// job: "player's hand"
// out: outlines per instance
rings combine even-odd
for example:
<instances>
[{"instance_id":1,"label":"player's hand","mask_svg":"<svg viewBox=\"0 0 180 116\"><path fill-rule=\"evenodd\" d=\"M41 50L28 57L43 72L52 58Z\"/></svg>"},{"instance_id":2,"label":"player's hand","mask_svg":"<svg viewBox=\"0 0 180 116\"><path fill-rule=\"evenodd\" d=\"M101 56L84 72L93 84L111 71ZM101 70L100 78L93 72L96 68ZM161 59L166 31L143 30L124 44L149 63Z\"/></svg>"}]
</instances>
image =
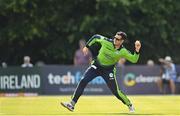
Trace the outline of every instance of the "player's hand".
<instances>
[{"instance_id":1,"label":"player's hand","mask_svg":"<svg viewBox=\"0 0 180 116\"><path fill-rule=\"evenodd\" d=\"M135 48L136 52L139 52L141 47L141 42L138 40L136 40L135 44Z\"/></svg>"},{"instance_id":2,"label":"player's hand","mask_svg":"<svg viewBox=\"0 0 180 116\"><path fill-rule=\"evenodd\" d=\"M89 51L90 50L86 47L84 47L83 50L84 55L87 55Z\"/></svg>"}]
</instances>

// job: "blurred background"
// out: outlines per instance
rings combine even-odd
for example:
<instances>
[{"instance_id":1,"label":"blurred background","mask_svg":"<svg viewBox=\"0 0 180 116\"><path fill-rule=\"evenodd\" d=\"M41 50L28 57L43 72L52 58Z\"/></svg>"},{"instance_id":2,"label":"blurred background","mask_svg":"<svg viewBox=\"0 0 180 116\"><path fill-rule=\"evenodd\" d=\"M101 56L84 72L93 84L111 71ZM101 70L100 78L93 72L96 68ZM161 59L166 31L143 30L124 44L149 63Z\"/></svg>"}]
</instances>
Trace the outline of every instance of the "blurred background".
<instances>
[{"instance_id":1,"label":"blurred background","mask_svg":"<svg viewBox=\"0 0 180 116\"><path fill-rule=\"evenodd\" d=\"M64 110L59 111L59 99L64 101L72 95L85 70L93 59L90 52L85 58L82 54L82 49L86 42L95 34L99 34L111 38L118 31L125 31L129 39L123 45L133 53L134 51L134 42L139 39L142 44L142 48L140 52L140 57L137 64L130 63L122 58L117 64L117 79L119 86L123 92L129 95L161 95L157 100L157 96L148 98L143 96L144 102L140 102L142 98L136 96L132 97L139 108L139 113L155 112L155 115L162 114L166 111L170 112L169 115L175 114L180 115L179 105L177 101L179 101L180 85L180 55L179 51L180 47L180 0L0 0L0 61L1 65L0 70L0 114L34 114L38 113L57 114L61 114ZM112 95L102 77L98 77L91 81L85 90L84 94L87 95ZM91 105L86 106L86 99L80 103L83 110L78 111L87 113L94 112L93 101ZM37 96L41 95L48 97L36 99L29 97L28 99L20 98L10 99L4 96ZM100 107L107 105L101 104L96 110L99 112L109 112L109 107L105 108ZM111 96L107 99L109 106L113 106ZM68 95L65 97L63 96L49 97L49 95ZM166 93L174 96L164 97ZM117 109L112 112L119 112L118 107L114 107ZM162 106L158 107L160 103ZM39 106L46 106L40 108ZM151 102L152 98L154 102Z\"/></svg>"},{"instance_id":2,"label":"blurred background","mask_svg":"<svg viewBox=\"0 0 180 116\"><path fill-rule=\"evenodd\" d=\"M161 1L157 0L150 1L142 0L77 0L74 1L70 0L65 1L61 0L40 0L0 0L0 62L6 62L9 66L20 65L24 56L26 55L31 56L33 65L39 61L42 61L47 64L73 64L73 58L75 51L78 47L78 40L83 39L88 40L93 34L100 34L110 38L119 30L126 32L128 36L129 40L125 46L127 48L134 51L134 41L137 39L142 42L142 46L141 57L138 64L145 64L149 58L158 63L158 58L170 55L176 63L180 63L180 54L178 54L180 39L180 0L165 0Z\"/></svg>"}]
</instances>

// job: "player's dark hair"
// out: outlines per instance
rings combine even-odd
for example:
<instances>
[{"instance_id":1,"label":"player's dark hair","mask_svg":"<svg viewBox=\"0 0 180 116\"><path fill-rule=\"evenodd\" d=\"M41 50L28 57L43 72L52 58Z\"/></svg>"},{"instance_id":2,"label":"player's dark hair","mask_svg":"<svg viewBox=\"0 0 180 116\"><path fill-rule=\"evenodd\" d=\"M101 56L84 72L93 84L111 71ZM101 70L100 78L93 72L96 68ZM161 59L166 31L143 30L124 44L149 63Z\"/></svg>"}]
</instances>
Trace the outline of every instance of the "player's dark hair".
<instances>
[{"instance_id":1,"label":"player's dark hair","mask_svg":"<svg viewBox=\"0 0 180 116\"><path fill-rule=\"evenodd\" d=\"M115 34L118 35L123 36L121 37L125 40L127 40L127 34L124 32L120 31Z\"/></svg>"}]
</instances>

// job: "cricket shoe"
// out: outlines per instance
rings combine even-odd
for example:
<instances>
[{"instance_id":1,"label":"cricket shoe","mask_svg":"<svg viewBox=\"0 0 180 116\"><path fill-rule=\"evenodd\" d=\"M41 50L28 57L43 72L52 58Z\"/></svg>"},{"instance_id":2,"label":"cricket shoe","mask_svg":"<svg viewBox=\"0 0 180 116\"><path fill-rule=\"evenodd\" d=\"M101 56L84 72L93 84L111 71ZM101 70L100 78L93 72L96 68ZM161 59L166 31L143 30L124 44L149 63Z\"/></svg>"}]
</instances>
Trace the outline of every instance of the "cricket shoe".
<instances>
[{"instance_id":1,"label":"cricket shoe","mask_svg":"<svg viewBox=\"0 0 180 116\"><path fill-rule=\"evenodd\" d=\"M129 111L130 113L134 113L135 111L135 109L133 105L130 105L129 107Z\"/></svg>"},{"instance_id":2,"label":"cricket shoe","mask_svg":"<svg viewBox=\"0 0 180 116\"><path fill-rule=\"evenodd\" d=\"M74 110L74 106L69 102L61 102L61 105L66 108L70 111L73 112Z\"/></svg>"}]
</instances>

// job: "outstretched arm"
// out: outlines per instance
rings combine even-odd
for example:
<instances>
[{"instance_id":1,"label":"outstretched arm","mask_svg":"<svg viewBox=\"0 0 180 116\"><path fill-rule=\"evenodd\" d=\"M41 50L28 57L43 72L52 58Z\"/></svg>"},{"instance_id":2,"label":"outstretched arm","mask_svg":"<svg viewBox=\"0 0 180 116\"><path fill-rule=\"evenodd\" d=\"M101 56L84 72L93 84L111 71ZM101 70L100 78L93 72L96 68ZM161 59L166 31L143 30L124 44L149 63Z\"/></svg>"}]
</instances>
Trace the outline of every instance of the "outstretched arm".
<instances>
[{"instance_id":1,"label":"outstretched arm","mask_svg":"<svg viewBox=\"0 0 180 116\"><path fill-rule=\"evenodd\" d=\"M91 52L95 53L93 52L94 51L99 51L100 48L102 44L104 39L105 39L107 38L101 35L95 34L97 35L92 36L86 44L86 47L83 48L83 52L85 56L88 52L90 48ZM93 51L92 50L92 45L93 47ZM95 55L97 55L96 52Z\"/></svg>"}]
</instances>

